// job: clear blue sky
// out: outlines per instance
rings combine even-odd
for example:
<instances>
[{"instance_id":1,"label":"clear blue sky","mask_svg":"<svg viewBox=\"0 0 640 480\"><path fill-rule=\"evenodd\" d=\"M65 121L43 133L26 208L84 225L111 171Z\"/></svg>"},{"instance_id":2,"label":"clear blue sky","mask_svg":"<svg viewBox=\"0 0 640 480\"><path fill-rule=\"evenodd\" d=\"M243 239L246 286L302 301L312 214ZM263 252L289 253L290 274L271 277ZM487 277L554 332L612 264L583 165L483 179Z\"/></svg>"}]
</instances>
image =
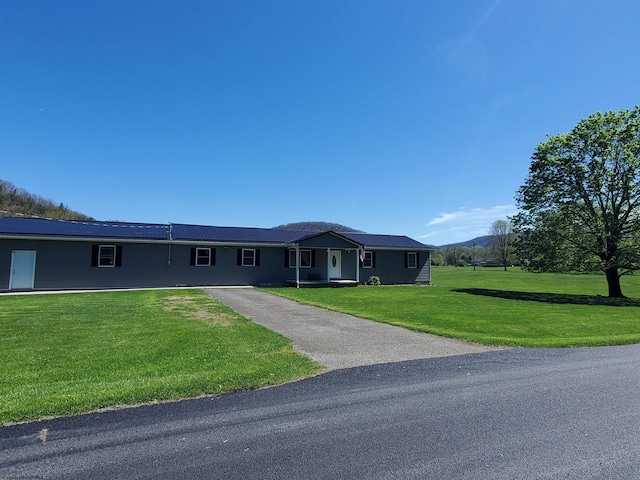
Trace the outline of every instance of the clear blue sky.
<instances>
[{"instance_id":1,"label":"clear blue sky","mask_svg":"<svg viewBox=\"0 0 640 480\"><path fill-rule=\"evenodd\" d=\"M346 0L144 0L0 0L0 179L101 220L267 227L296 221L321 220L340 223L369 232L406 234L425 243L439 245L486 234L492 222L515 213L514 194L525 179L534 147L548 135L567 131L592 112L634 108L640 101L640 0L492 0L488 1Z\"/></svg>"}]
</instances>

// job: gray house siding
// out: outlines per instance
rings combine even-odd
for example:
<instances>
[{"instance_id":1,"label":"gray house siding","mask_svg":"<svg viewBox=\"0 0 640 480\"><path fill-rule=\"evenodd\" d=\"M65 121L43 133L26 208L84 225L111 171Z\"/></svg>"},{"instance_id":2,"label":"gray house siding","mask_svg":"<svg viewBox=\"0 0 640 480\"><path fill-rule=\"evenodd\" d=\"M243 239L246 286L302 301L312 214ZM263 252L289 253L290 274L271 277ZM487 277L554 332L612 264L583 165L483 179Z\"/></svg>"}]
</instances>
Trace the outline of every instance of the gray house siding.
<instances>
[{"instance_id":1,"label":"gray house siding","mask_svg":"<svg viewBox=\"0 0 640 480\"><path fill-rule=\"evenodd\" d=\"M406 251L380 250L371 249L375 257L374 267L370 268L361 267L360 274L360 281L365 283L370 276L378 276L382 284L411 284L416 283L418 275L426 265L430 264L429 251L416 251L418 258L418 267L409 269L406 265ZM431 282L429 278L425 283Z\"/></svg>"},{"instance_id":2,"label":"gray house siding","mask_svg":"<svg viewBox=\"0 0 640 480\"><path fill-rule=\"evenodd\" d=\"M283 248L245 246L260 251L260 264L256 266L242 266L237 264L237 249L242 247L229 247L226 251L223 247L198 244L198 248L215 248L215 266L191 266L191 251L196 245L178 245L158 244L114 242L108 240L99 242L32 240L0 240L0 289L9 289L12 250L32 250L37 252L34 289L38 290L55 289L160 287L214 285L238 285L285 284L288 279L295 279L295 271L285 267L283 261ZM121 266L113 267L92 266L93 245L115 245L121 247Z\"/></svg>"},{"instance_id":3,"label":"gray house siding","mask_svg":"<svg viewBox=\"0 0 640 480\"><path fill-rule=\"evenodd\" d=\"M414 283L423 284L431 284L431 261L430 252L425 252L426 260L423 264L417 277Z\"/></svg>"}]
</instances>

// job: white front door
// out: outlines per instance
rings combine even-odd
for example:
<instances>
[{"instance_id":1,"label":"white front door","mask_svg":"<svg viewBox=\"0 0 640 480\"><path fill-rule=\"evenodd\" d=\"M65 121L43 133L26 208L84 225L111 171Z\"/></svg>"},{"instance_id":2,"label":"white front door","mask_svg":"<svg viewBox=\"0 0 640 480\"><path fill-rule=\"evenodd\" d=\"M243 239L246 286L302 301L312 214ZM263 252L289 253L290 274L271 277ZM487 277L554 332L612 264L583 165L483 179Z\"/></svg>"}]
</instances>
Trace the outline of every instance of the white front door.
<instances>
[{"instance_id":1,"label":"white front door","mask_svg":"<svg viewBox=\"0 0 640 480\"><path fill-rule=\"evenodd\" d=\"M329 255L329 259L328 274L329 279L341 279L341 250L331 250Z\"/></svg>"},{"instance_id":2,"label":"white front door","mask_svg":"<svg viewBox=\"0 0 640 480\"><path fill-rule=\"evenodd\" d=\"M13 251L12 256L10 276L9 285L9 289L33 289L34 285L36 258L36 251Z\"/></svg>"}]
</instances>

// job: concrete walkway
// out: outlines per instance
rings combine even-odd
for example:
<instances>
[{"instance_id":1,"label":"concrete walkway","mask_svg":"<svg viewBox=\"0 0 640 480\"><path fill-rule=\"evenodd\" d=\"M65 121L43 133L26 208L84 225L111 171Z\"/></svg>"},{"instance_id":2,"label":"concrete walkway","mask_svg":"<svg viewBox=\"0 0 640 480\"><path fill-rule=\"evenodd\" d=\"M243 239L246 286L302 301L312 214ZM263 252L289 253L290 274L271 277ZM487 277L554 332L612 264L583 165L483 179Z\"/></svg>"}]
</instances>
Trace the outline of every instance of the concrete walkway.
<instances>
[{"instance_id":1,"label":"concrete walkway","mask_svg":"<svg viewBox=\"0 0 640 480\"><path fill-rule=\"evenodd\" d=\"M245 317L293 340L296 349L331 370L367 365L436 357L450 356L499 350L501 348L484 346L409 330L311 306L303 305L291 300L250 288L227 288L223 289L207 288L205 292Z\"/></svg>"}]
</instances>

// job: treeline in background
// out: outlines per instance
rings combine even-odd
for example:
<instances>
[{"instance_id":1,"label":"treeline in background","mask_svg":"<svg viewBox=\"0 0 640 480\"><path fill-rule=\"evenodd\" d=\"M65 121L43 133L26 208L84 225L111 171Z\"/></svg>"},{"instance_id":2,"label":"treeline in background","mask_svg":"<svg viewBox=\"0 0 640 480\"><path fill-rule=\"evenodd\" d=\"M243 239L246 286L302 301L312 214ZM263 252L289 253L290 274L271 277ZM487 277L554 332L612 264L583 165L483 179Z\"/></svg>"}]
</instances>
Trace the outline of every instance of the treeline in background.
<instances>
[{"instance_id":1,"label":"treeline in background","mask_svg":"<svg viewBox=\"0 0 640 480\"><path fill-rule=\"evenodd\" d=\"M24 216L54 219L77 220L91 221L95 219L70 209L62 203L57 204L50 200L37 195L32 194L21 188L17 187L10 182L0 179L0 216Z\"/></svg>"}]
</instances>

